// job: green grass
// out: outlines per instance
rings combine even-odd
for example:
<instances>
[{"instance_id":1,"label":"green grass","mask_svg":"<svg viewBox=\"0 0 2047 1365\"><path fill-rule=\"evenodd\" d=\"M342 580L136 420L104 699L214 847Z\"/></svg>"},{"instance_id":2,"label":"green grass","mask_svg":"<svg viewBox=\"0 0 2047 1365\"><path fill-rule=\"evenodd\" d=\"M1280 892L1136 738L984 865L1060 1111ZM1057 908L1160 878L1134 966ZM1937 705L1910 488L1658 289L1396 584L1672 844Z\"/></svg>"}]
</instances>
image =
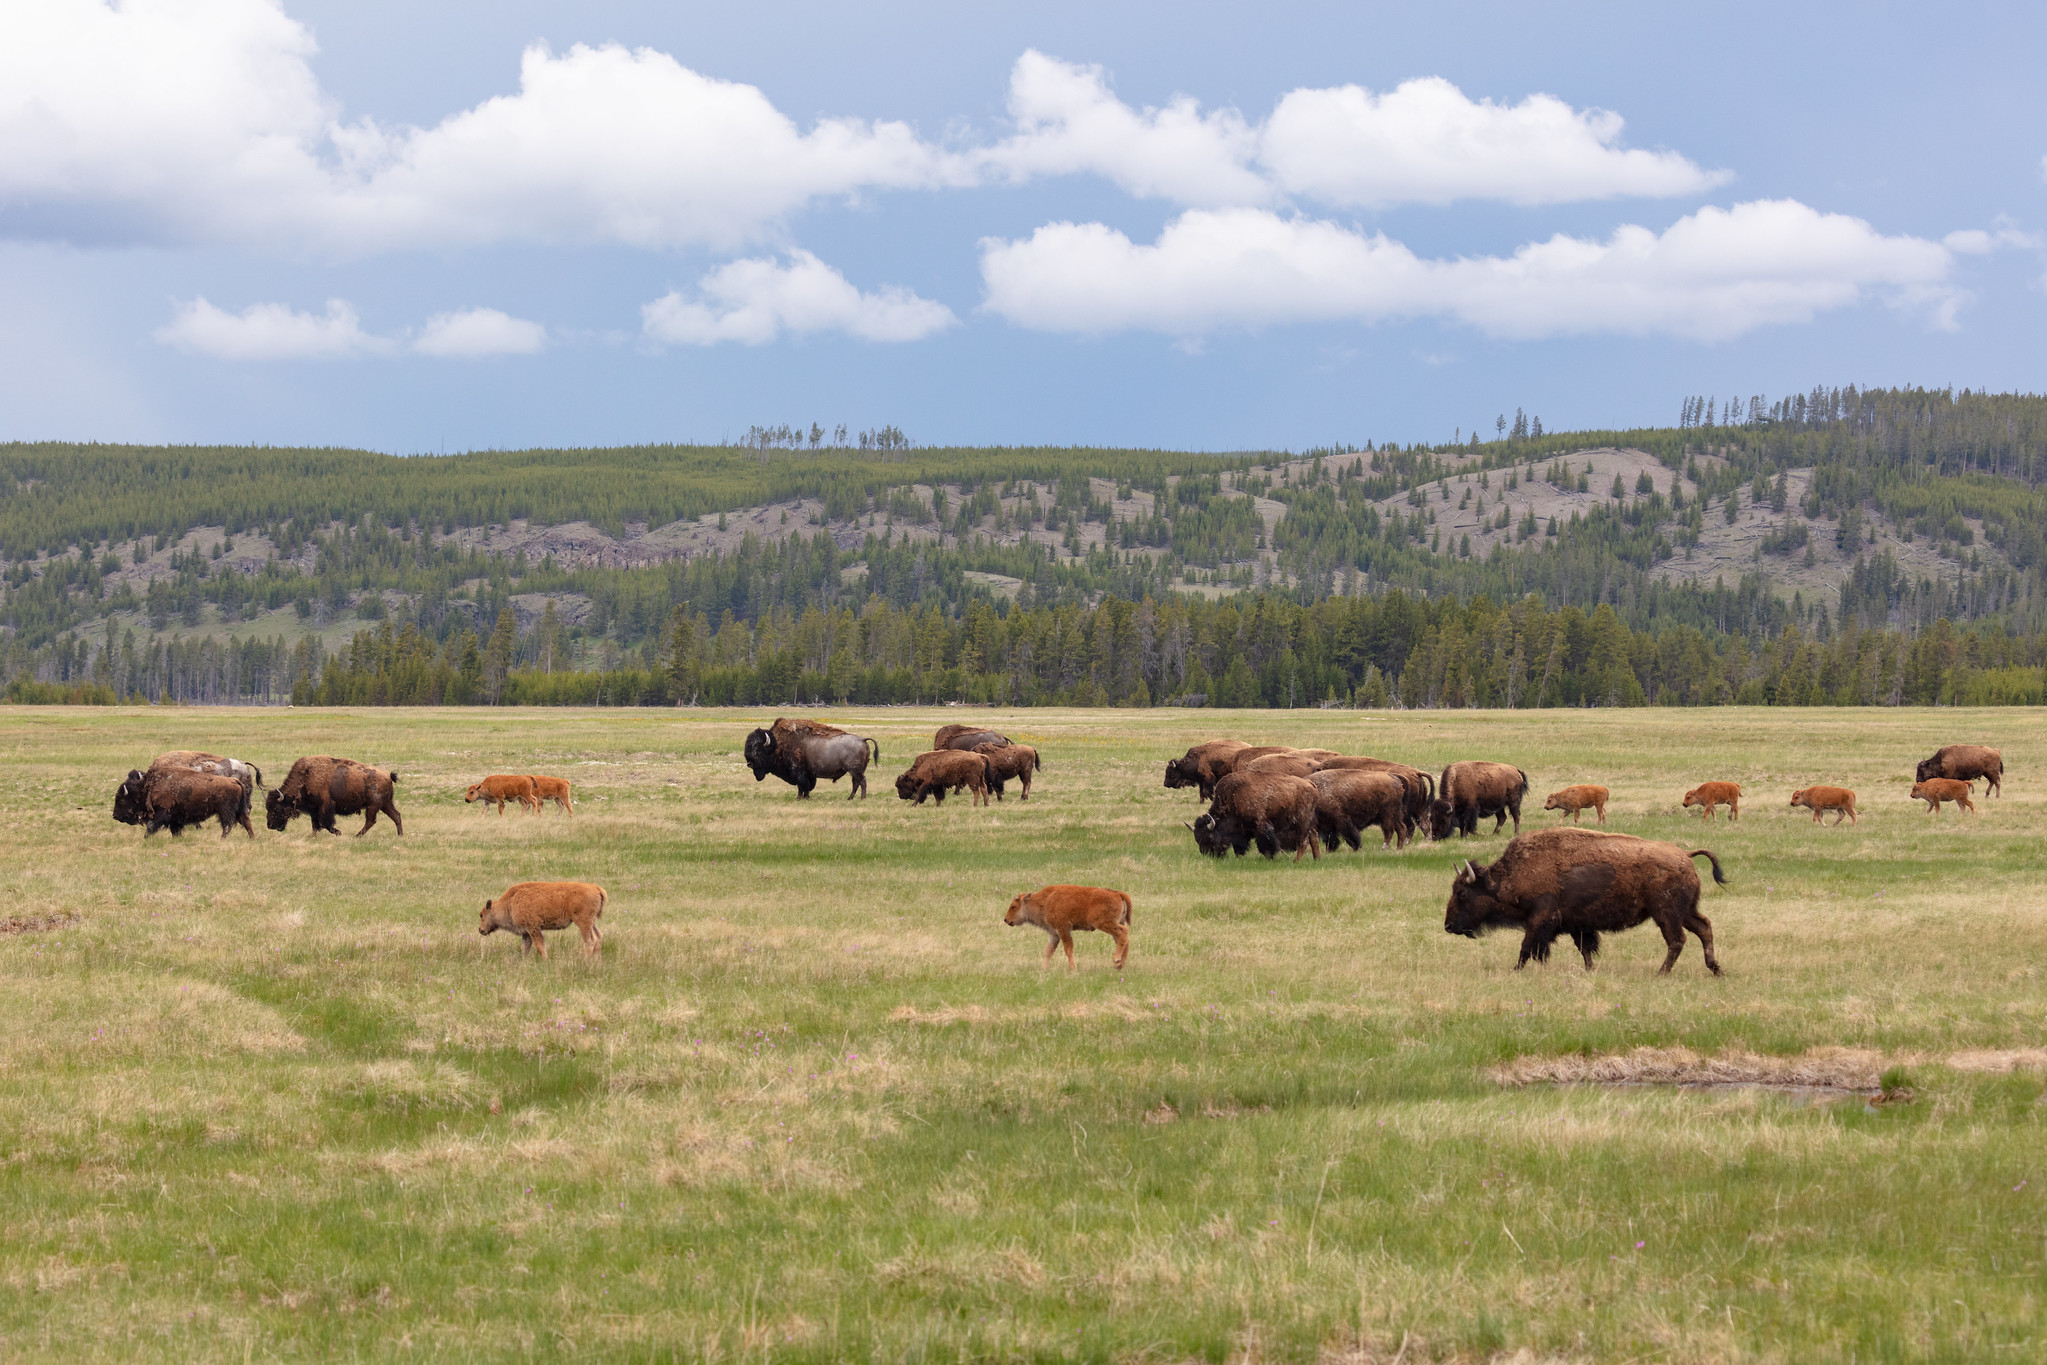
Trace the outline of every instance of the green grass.
<instances>
[{"instance_id":1,"label":"green grass","mask_svg":"<svg viewBox=\"0 0 2047 1365\"><path fill-rule=\"evenodd\" d=\"M2047 729L2038 712L975 712L1041 749L1049 766L1028 805L906 807L890 780L953 710L834 713L887 754L871 801L755 783L737 758L747 713L0 709L0 864L13 916L77 918L0 938L0 1348L12 1360L483 1358L1038 1360L1408 1359L2025 1360L2043 1356L2047 920L2039 839ZM1714 848L1735 884L1705 893L1727 976L1709 978L1693 943L1667 979L1653 928L1613 937L1591 975L1570 951L1516 974L1514 938L1450 939L1440 921L1453 867L1498 852L1505 836L1292 863L1200 860L1181 825L1198 803L1159 786L1162 760L1217 733L1395 756L1429 768L1463 756L1516 761L1533 779L1529 828L1547 790L1585 780L1614 788L1609 828ZM299 753L343 753L398 769L407 834L143 837L107 817L118 776L172 746L253 758L274 784ZM1748 1089L1502 1083L1489 1072L1524 1058L1585 1065L1669 1056L1794 1058L1910 1088L1909 1104ZM1131 966L1112 973L1107 942L1083 935L1081 971L1040 970L1041 935L1000 923L1014 893L1054 880L1117 885L1135 898ZM474 930L481 902L517 879L596 879L611 892L601 961L561 933L544 964ZM1961 739L2004 749L2010 789L1973 819L1930 819L1904 797L1916 758ZM577 816L495 817L461 804L462 786L492 771L553 771L576 782ZM1705 827L1676 813L1683 789L1712 777L1745 783L1745 819ZM1783 803L1814 780L1858 789L1861 825L1819 829Z\"/></svg>"}]
</instances>

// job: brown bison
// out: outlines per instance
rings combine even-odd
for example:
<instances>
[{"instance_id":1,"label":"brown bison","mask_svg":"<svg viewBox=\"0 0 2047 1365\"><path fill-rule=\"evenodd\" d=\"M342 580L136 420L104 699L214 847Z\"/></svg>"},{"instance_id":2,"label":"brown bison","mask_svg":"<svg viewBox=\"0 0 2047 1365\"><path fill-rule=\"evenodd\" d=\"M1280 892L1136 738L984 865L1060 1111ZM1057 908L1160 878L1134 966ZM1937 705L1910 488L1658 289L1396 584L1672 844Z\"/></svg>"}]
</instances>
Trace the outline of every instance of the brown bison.
<instances>
[{"instance_id":1,"label":"brown bison","mask_svg":"<svg viewBox=\"0 0 2047 1365\"><path fill-rule=\"evenodd\" d=\"M1741 789L1738 783L1719 781L1703 783L1685 794L1682 805L1686 809L1696 806L1703 807L1702 819L1711 820L1717 806L1724 804L1730 808L1730 820L1738 820Z\"/></svg>"},{"instance_id":2,"label":"brown bison","mask_svg":"<svg viewBox=\"0 0 2047 1365\"><path fill-rule=\"evenodd\" d=\"M922 804L927 796L935 797L935 804L942 804L948 791L964 788L973 792L973 804L987 805L991 781L989 760L984 753L949 750L933 750L920 755L895 781L899 798Z\"/></svg>"},{"instance_id":3,"label":"brown bison","mask_svg":"<svg viewBox=\"0 0 2047 1365\"><path fill-rule=\"evenodd\" d=\"M1021 800L1027 800L1034 774L1041 769L1036 748L1026 745L1011 744L975 750L988 762L988 775L995 799L1002 800L1005 781L1016 780L1022 784Z\"/></svg>"},{"instance_id":4,"label":"brown bison","mask_svg":"<svg viewBox=\"0 0 2047 1365\"><path fill-rule=\"evenodd\" d=\"M465 803L483 802L487 808L493 804L501 818L507 801L514 801L532 813L537 813L541 807L532 778L521 775L491 775L466 789Z\"/></svg>"},{"instance_id":5,"label":"brown bison","mask_svg":"<svg viewBox=\"0 0 2047 1365\"><path fill-rule=\"evenodd\" d=\"M266 823L273 831L285 831L291 819L303 813L311 819L313 828L339 836L334 819L339 815L365 814L365 822L356 837L364 835L375 825L379 812L387 816L402 837L402 818L395 805L395 788L399 775L348 759L325 756L309 756L296 760L282 785L266 794Z\"/></svg>"},{"instance_id":6,"label":"brown bison","mask_svg":"<svg viewBox=\"0 0 2047 1365\"><path fill-rule=\"evenodd\" d=\"M1596 809L1598 823L1605 824L1605 809L1610 795L1608 787L1594 784L1579 784L1562 789L1549 795L1544 806L1545 811L1554 810L1570 814L1574 826L1584 808Z\"/></svg>"},{"instance_id":7,"label":"brown bison","mask_svg":"<svg viewBox=\"0 0 2047 1365\"><path fill-rule=\"evenodd\" d=\"M603 886L581 882L522 882L509 887L501 896L485 902L480 918L480 935L486 936L500 929L515 933L524 940L523 952L536 951L542 959L548 955L543 931L560 930L573 926L578 929L587 955L600 955L602 935L598 922L609 899Z\"/></svg>"},{"instance_id":8,"label":"brown bison","mask_svg":"<svg viewBox=\"0 0 2047 1365\"><path fill-rule=\"evenodd\" d=\"M1233 759L1252 750L1252 746L1237 740L1213 740L1191 747L1181 759L1171 760L1166 765L1164 786L1169 789L1196 787L1201 800L1211 800L1215 783L1230 772ZM1254 756L1281 751L1268 747L1256 749Z\"/></svg>"},{"instance_id":9,"label":"brown bison","mask_svg":"<svg viewBox=\"0 0 2047 1365\"><path fill-rule=\"evenodd\" d=\"M1719 975L1710 920L1697 912L1701 885L1691 859L1704 855L1710 860L1716 883L1728 882L1713 852L1640 839L1634 836L1560 827L1515 836L1495 862L1486 867L1467 861L1454 878L1445 918L1445 932L1475 938L1494 928L1520 927L1524 932L1516 970L1532 959L1546 963L1553 940L1569 935L1590 970L1603 933L1619 932L1653 919L1664 936L1668 951L1659 973L1668 973L1683 949L1687 929L1701 941L1708 970Z\"/></svg>"},{"instance_id":10,"label":"brown bison","mask_svg":"<svg viewBox=\"0 0 2047 1365\"><path fill-rule=\"evenodd\" d=\"M1442 840L1454 831L1462 837L1476 834L1478 821L1488 815L1496 818L1494 833L1498 833L1511 815L1517 835L1519 831L1519 811L1529 783L1525 773L1510 764L1480 761L1455 762L1444 769L1438 787L1438 798L1429 808L1431 838Z\"/></svg>"},{"instance_id":11,"label":"brown bison","mask_svg":"<svg viewBox=\"0 0 2047 1365\"><path fill-rule=\"evenodd\" d=\"M553 800L559 808L569 814L575 814L571 799L571 784L565 779L539 775L529 775L536 797L536 808L549 800Z\"/></svg>"},{"instance_id":12,"label":"brown bison","mask_svg":"<svg viewBox=\"0 0 2047 1365\"><path fill-rule=\"evenodd\" d=\"M213 774L168 768L154 775L147 790L145 836L167 827L175 831L188 825L197 826L216 816L220 822L222 839L227 839L238 824L253 840L254 832L250 817L251 804L247 790L235 778Z\"/></svg>"},{"instance_id":13,"label":"brown bison","mask_svg":"<svg viewBox=\"0 0 2047 1365\"><path fill-rule=\"evenodd\" d=\"M117 822L135 825L145 824L149 817L149 790L162 774L176 772L196 772L232 778L240 784L252 809L253 791L263 783L260 769L244 761L198 751L170 751L158 756L147 770L131 770L117 789L112 815ZM174 820L167 825L175 838L181 832L182 826Z\"/></svg>"},{"instance_id":14,"label":"brown bison","mask_svg":"<svg viewBox=\"0 0 2047 1365\"><path fill-rule=\"evenodd\" d=\"M842 776L852 777L848 800L866 796L868 788L864 773L870 760L879 763L881 756L877 742L819 722L778 718L769 729L754 729L744 743L744 759L759 782L772 773L798 789L798 799L807 799L820 778L835 783Z\"/></svg>"},{"instance_id":15,"label":"brown bison","mask_svg":"<svg viewBox=\"0 0 2047 1365\"><path fill-rule=\"evenodd\" d=\"M1405 784L1392 772L1327 769L1313 774L1307 779L1318 793L1317 830L1320 844L1334 852L1340 839L1353 850L1360 850L1362 831L1373 826L1382 829L1382 846L1404 847L1408 838Z\"/></svg>"},{"instance_id":16,"label":"brown bison","mask_svg":"<svg viewBox=\"0 0 2047 1365\"><path fill-rule=\"evenodd\" d=\"M1971 797L1971 786L1968 782L1953 779L1931 778L1915 783L1910 792L1910 799L1926 800L1929 813L1938 815L1942 802L1953 802L1959 805L1964 812L1974 814L1975 810Z\"/></svg>"},{"instance_id":17,"label":"brown bison","mask_svg":"<svg viewBox=\"0 0 2047 1365\"><path fill-rule=\"evenodd\" d=\"M1293 849L1297 863L1305 852L1319 859L1316 788L1306 779L1283 774L1240 773L1227 775L1217 782L1210 811L1188 826L1194 833L1199 851L1218 858L1230 851L1241 857L1254 842L1262 854L1271 859L1282 849Z\"/></svg>"},{"instance_id":18,"label":"brown bison","mask_svg":"<svg viewBox=\"0 0 2047 1365\"><path fill-rule=\"evenodd\" d=\"M1814 823L1818 823L1824 811L1833 811L1836 817L1833 823L1837 826L1845 816L1850 823L1856 823L1856 794L1848 789L1829 786L1817 786L1794 791L1789 804L1793 807L1804 807L1812 810Z\"/></svg>"},{"instance_id":19,"label":"brown bison","mask_svg":"<svg viewBox=\"0 0 2047 1365\"><path fill-rule=\"evenodd\" d=\"M1042 965L1049 966L1056 950L1063 946L1071 970L1076 970L1072 934L1076 931L1102 931L1115 940L1113 967L1120 970L1127 962L1132 911L1131 898L1123 892L1104 888L1074 885L1052 885L1014 897L1004 917L1008 926L1032 925L1049 934Z\"/></svg>"},{"instance_id":20,"label":"brown bison","mask_svg":"<svg viewBox=\"0 0 2047 1365\"><path fill-rule=\"evenodd\" d=\"M1349 770L1390 772L1400 778L1406 790L1405 815L1408 834L1412 837L1420 828L1437 793L1434 776L1404 764L1378 758L1362 756L1338 756L1323 760L1319 771Z\"/></svg>"},{"instance_id":21,"label":"brown bison","mask_svg":"<svg viewBox=\"0 0 2047 1365\"><path fill-rule=\"evenodd\" d=\"M1238 774L1273 773L1305 778L1320 770L1324 761L1322 757L1306 751L1288 750L1238 762L1233 765L1231 771Z\"/></svg>"},{"instance_id":22,"label":"brown bison","mask_svg":"<svg viewBox=\"0 0 2047 1365\"><path fill-rule=\"evenodd\" d=\"M954 749L971 752L982 748L1008 746L1012 741L997 732L976 726L949 724L939 728L934 737L932 750Z\"/></svg>"},{"instance_id":23,"label":"brown bison","mask_svg":"<svg viewBox=\"0 0 2047 1365\"><path fill-rule=\"evenodd\" d=\"M1998 750L1978 745L1949 745L1941 748L1930 758L1917 764L1915 775L1917 781L1939 778L1967 781L1981 779L1986 782L1986 794L2001 797L2002 759Z\"/></svg>"}]
</instances>

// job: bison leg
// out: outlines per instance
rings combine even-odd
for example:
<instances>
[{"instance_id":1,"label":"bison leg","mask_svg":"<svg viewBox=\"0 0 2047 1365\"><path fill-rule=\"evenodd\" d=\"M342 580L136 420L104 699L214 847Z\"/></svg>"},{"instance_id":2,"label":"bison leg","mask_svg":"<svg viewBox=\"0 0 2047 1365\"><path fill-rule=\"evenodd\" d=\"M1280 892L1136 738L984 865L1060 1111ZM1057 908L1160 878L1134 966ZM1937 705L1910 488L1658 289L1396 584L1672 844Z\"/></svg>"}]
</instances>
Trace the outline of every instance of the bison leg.
<instances>
[{"instance_id":1,"label":"bison leg","mask_svg":"<svg viewBox=\"0 0 2047 1365\"><path fill-rule=\"evenodd\" d=\"M1069 929L1061 928L1059 932L1059 944L1064 950L1069 966L1069 971L1077 971L1072 935Z\"/></svg>"},{"instance_id":2,"label":"bison leg","mask_svg":"<svg viewBox=\"0 0 2047 1365\"><path fill-rule=\"evenodd\" d=\"M1555 929L1545 925L1541 920L1530 922L1525 932L1515 970L1520 970L1532 959L1540 963L1546 963L1549 958L1551 945L1555 936Z\"/></svg>"},{"instance_id":3,"label":"bison leg","mask_svg":"<svg viewBox=\"0 0 2047 1365\"><path fill-rule=\"evenodd\" d=\"M403 836L403 829L402 818L395 804L394 796L387 795L381 803L379 808L390 820L399 836Z\"/></svg>"},{"instance_id":4,"label":"bison leg","mask_svg":"<svg viewBox=\"0 0 2047 1365\"><path fill-rule=\"evenodd\" d=\"M1713 975L1721 975L1721 969L1717 961L1714 950L1712 926L1708 919L1693 909L1685 916L1684 927L1690 930L1701 942L1706 964ZM1671 960L1675 960L1674 953Z\"/></svg>"},{"instance_id":5,"label":"bison leg","mask_svg":"<svg viewBox=\"0 0 2047 1365\"><path fill-rule=\"evenodd\" d=\"M849 801L859 798L864 798L867 793L867 786L863 768L851 771L852 780L849 786Z\"/></svg>"},{"instance_id":6,"label":"bison leg","mask_svg":"<svg viewBox=\"0 0 2047 1365\"><path fill-rule=\"evenodd\" d=\"M1596 808L1598 819L1598 823L1603 826L1606 822L1604 804L1600 804Z\"/></svg>"},{"instance_id":7,"label":"bison leg","mask_svg":"<svg viewBox=\"0 0 2047 1365\"><path fill-rule=\"evenodd\" d=\"M1595 969L1595 958L1600 950L1600 933L1596 930L1580 930L1572 932L1571 936L1582 956L1586 970L1590 971Z\"/></svg>"},{"instance_id":8,"label":"bison leg","mask_svg":"<svg viewBox=\"0 0 2047 1365\"><path fill-rule=\"evenodd\" d=\"M376 822L379 811L376 806L370 806L365 808L365 823L355 836L359 838L368 833L371 828Z\"/></svg>"},{"instance_id":9,"label":"bison leg","mask_svg":"<svg viewBox=\"0 0 2047 1365\"><path fill-rule=\"evenodd\" d=\"M546 959L548 955L544 933L536 929L529 933L528 941L541 959Z\"/></svg>"},{"instance_id":10,"label":"bison leg","mask_svg":"<svg viewBox=\"0 0 2047 1365\"><path fill-rule=\"evenodd\" d=\"M1041 966L1049 967L1059 946L1059 936L1056 930L1047 927L1048 941Z\"/></svg>"},{"instance_id":11,"label":"bison leg","mask_svg":"<svg viewBox=\"0 0 2047 1365\"><path fill-rule=\"evenodd\" d=\"M594 957L601 954L601 934L594 923L588 920L577 923L586 954Z\"/></svg>"},{"instance_id":12,"label":"bison leg","mask_svg":"<svg viewBox=\"0 0 2047 1365\"><path fill-rule=\"evenodd\" d=\"M1116 944L1112 965L1119 970L1124 967L1129 951L1129 934L1127 928L1119 924L1112 924L1108 929Z\"/></svg>"}]
</instances>

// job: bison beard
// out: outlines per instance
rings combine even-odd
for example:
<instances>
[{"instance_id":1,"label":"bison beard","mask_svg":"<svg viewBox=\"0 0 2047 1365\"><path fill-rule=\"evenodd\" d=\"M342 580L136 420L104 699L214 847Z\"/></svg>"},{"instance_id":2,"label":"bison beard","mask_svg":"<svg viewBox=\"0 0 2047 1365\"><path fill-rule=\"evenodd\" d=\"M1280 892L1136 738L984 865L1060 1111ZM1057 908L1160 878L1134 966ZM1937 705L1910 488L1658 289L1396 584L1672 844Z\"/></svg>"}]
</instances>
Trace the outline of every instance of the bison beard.
<instances>
[{"instance_id":1,"label":"bison beard","mask_svg":"<svg viewBox=\"0 0 2047 1365\"><path fill-rule=\"evenodd\" d=\"M1659 973L1667 974L1679 956L1688 930L1700 939L1709 971L1719 974L1710 921L1697 911L1701 885L1690 859L1704 855L1710 860L1716 882L1727 884L1719 862L1711 851L1565 827L1516 836L1493 864L1484 867L1468 861L1455 877L1444 920L1447 933L1476 938L1493 928L1520 927L1525 931L1516 970L1532 959L1545 963L1554 939L1568 935L1578 947L1589 971L1604 933L1624 930L1653 919L1663 934L1668 951Z\"/></svg>"}]
</instances>

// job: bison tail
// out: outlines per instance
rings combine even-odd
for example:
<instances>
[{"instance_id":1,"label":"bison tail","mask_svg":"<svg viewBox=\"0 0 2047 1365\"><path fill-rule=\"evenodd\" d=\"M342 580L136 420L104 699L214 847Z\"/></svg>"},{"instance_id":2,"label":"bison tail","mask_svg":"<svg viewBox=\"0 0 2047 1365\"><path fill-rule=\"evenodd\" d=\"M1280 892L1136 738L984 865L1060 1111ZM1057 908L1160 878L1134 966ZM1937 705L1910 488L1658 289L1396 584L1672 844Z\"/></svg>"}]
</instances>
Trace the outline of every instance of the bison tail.
<instances>
[{"instance_id":1,"label":"bison tail","mask_svg":"<svg viewBox=\"0 0 2047 1365\"><path fill-rule=\"evenodd\" d=\"M264 787L266 784L261 769L252 763L249 766L254 774L255 784L259 787Z\"/></svg>"},{"instance_id":2,"label":"bison tail","mask_svg":"<svg viewBox=\"0 0 2047 1365\"><path fill-rule=\"evenodd\" d=\"M879 764L882 760L880 749L877 741L870 737L863 737L865 744L872 749L872 762Z\"/></svg>"},{"instance_id":3,"label":"bison tail","mask_svg":"<svg viewBox=\"0 0 2047 1365\"><path fill-rule=\"evenodd\" d=\"M601 916L608 902L608 894L605 888L600 885L596 888L599 895L599 904L597 915Z\"/></svg>"},{"instance_id":4,"label":"bison tail","mask_svg":"<svg viewBox=\"0 0 2047 1365\"><path fill-rule=\"evenodd\" d=\"M1132 926L1132 913L1133 903L1127 893L1119 893L1123 903L1123 907L1119 923L1124 926Z\"/></svg>"},{"instance_id":5,"label":"bison tail","mask_svg":"<svg viewBox=\"0 0 2047 1365\"><path fill-rule=\"evenodd\" d=\"M1723 885L1729 884L1729 880L1724 874L1715 854L1706 849L1699 849L1688 852L1686 856L1691 859L1702 855L1707 857L1711 863L1713 876L1716 883Z\"/></svg>"},{"instance_id":6,"label":"bison tail","mask_svg":"<svg viewBox=\"0 0 2047 1365\"><path fill-rule=\"evenodd\" d=\"M395 771L389 772L389 778L394 787L399 781L399 773Z\"/></svg>"}]
</instances>

